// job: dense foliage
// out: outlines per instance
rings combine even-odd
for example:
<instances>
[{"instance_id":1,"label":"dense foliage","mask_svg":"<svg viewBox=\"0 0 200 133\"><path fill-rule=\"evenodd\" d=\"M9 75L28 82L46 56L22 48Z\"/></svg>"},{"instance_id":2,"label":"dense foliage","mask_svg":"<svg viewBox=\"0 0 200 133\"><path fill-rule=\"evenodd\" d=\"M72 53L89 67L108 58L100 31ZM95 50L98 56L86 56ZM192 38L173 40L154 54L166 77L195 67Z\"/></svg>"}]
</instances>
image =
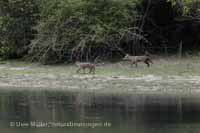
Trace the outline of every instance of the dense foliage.
<instances>
[{"instance_id":1,"label":"dense foliage","mask_svg":"<svg viewBox=\"0 0 200 133\"><path fill-rule=\"evenodd\" d=\"M147 18L145 22L144 31L147 32L148 36L148 40L152 42L153 46L154 47L150 47L155 51L166 52L177 52L179 48L179 45L182 44L183 46L183 51L191 52L189 51L197 50L199 49L200 39L200 11L199 13L200 5L200 1L198 0L167 0L169 1L163 0L152 0L151 3L150 10L148 14ZM147 0L142 1L142 7L147 7Z\"/></svg>"},{"instance_id":2,"label":"dense foliage","mask_svg":"<svg viewBox=\"0 0 200 133\"><path fill-rule=\"evenodd\" d=\"M28 48L32 39L34 38L34 33L37 32L33 30L33 27L36 23L37 18L38 20L38 7L35 0L1 0L0 3L0 56L2 56L8 58L19 58L26 54L27 54Z\"/></svg>"},{"instance_id":3,"label":"dense foliage","mask_svg":"<svg viewBox=\"0 0 200 133\"><path fill-rule=\"evenodd\" d=\"M122 52L119 45L124 41L129 41L136 38L140 39L145 41L145 38L135 31L133 24L135 24L137 20L136 18L137 14L134 9L136 3L134 0L130 0L123 1L117 0L64 0L56 1L50 0L52 1L44 1L44 5L41 10L41 19L37 28L39 33L37 37L31 45L31 52L37 60L54 61L60 61L71 58L74 58L78 60L94 60L97 56L101 56L112 57L112 54L117 51ZM46 9L47 5L50 8Z\"/></svg>"},{"instance_id":4,"label":"dense foliage","mask_svg":"<svg viewBox=\"0 0 200 133\"><path fill-rule=\"evenodd\" d=\"M177 51L180 42L183 43L183 50L190 50L199 48L200 38L200 0L114 0L1 0L0 5L0 56L10 58L17 58L25 56L34 61L40 61L44 63L52 63L76 60L88 60L93 61L98 58L110 58L122 56L126 53L137 54L143 54L147 50L153 53L160 51L161 52L167 52L172 48L172 51Z\"/></svg>"}]
</instances>

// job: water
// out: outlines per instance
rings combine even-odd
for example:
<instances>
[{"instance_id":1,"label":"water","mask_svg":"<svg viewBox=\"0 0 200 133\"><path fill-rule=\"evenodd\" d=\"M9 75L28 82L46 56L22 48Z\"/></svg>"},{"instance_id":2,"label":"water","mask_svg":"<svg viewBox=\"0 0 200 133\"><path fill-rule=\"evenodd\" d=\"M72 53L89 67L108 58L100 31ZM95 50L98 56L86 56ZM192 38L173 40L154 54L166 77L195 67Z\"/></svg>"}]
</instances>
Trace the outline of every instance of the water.
<instances>
[{"instance_id":1,"label":"water","mask_svg":"<svg viewBox=\"0 0 200 133\"><path fill-rule=\"evenodd\" d=\"M120 133L122 132L127 133L133 132L138 133L196 133L200 130L200 99L198 95L194 94L186 94L182 95L174 94L161 94L151 93L143 94L145 93L119 94L102 94L91 92L51 91L2 91L0 94L0 126L1 132L8 133L62 133L109 133L113 132Z\"/></svg>"}]
</instances>

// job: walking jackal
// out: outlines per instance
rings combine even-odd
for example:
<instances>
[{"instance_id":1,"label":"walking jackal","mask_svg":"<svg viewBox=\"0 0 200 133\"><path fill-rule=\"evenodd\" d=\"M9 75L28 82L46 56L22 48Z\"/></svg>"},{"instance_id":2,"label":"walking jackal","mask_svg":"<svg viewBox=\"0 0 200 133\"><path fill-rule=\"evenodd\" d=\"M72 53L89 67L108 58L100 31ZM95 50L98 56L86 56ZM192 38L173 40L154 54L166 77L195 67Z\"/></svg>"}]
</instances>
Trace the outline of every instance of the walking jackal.
<instances>
[{"instance_id":1,"label":"walking jackal","mask_svg":"<svg viewBox=\"0 0 200 133\"><path fill-rule=\"evenodd\" d=\"M75 62L75 63L78 67L77 71L75 72L80 73L80 72L82 69L84 74L85 72L85 70L88 69L89 71L89 73L93 73L94 75L96 66L94 63L86 62Z\"/></svg>"},{"instance_id":2,"label":"walking jackal","mask_svg":"<svg viewBox=\"0 0 200 133\"><path fill-rule=\"evenodd\" d=\"M147 64L148 67L150 67L150 63L153 64L153 63L149 56L148 55L140 56L130 56L129 54L125 54L127 55L122 59L125 60L129 60L131 64L131 67L134 63L137 68L137 64L138 62L142 62L146 64Z\"/></svg>"}]
</instances>

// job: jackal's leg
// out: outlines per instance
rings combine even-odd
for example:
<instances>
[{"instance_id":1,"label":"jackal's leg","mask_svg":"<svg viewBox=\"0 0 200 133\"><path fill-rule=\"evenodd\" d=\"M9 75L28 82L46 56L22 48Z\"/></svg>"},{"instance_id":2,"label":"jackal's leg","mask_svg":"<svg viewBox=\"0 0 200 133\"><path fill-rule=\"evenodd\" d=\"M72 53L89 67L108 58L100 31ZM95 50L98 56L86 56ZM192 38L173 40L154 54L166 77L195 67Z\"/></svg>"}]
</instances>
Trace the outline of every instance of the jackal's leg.
<instances>
[{"instance_id":1,"label":"jackal's leg","mask_svg":"<svg viewBox=\"0 0 200 133\"><path fill-rule=\"evenodd\" d=\"M147 59L146 61L145 59L144 63L147 64L148 67L150 67L150 65Z\"/></svg>"},{"instance_id":2,"label":"jackal's leg","mask_svg":"<svg viewBox=\"0 0 200 133\"><path fill-rule=\"evenodd\" d=\"M93 69L93 74L95 74L95 66Z\"/></svg>"},{"instance_id":3,"label":"jackal's leg","mask_svg":"<svg viewBox=\"0 0 200 133\"><path fill-rule=\"evenodd\" d=\"M83 74L85 74L85 68L81 68L83 69Z\"/></svg>"},{"instance_id":4,"label":"jackal's leg","mask_svg":"<svg viewBox=\"0 0 200 133\"><path fill-rule=\"evenodd\" d=\"M130 67L134 66L133 65L133 62L130 62Z\"/></svg>"},{"instance_id":5,"label":"jackal's leg","mask_svg":"<svg viewBox=\"0 0 200 133\"><path fill-rule=\"evenodd\" d=\"M90 68L89 74L90 73L94 74L95 72L95 68Z\"/></svg>"},{"instance_id":6,"label":"jackal's leg","mask_svg":"<svg viewBox=\"0 0 200 133\"><path fill-rule=\"evenodd\" d=\"M93 69L92 71L92 68L88 68L90 74L91 72L92 74Z\"/></svg>"},{"instance_id":7,"label":"jackal's leg","mask_svg":"<svg viewBox=\"0 0 200 133\"><path fill-rule=\"evenodd\" d=\"M148 59L148 63L149 61L152 65L153 63L154 62L150 59Z\"/></svg>"},{"instance_id":8,"label":"jackal's leg","mask_svg":"<svg viewBox=\"0 0 200 133\"><path fill-rule=\"evenodd\" d=\"M136 68L138 66L136 61L135 64Z\"/></svg>"},{"instance_id":9,"label":"jackal's leg","mask_svg":"<svg viewBox=\"0 0 200 133\"><path fill-rule=\"evenodd\" d=\"M133 67L133 64L135 64L135 62L130 62L131 67Z\"/></svg>"},{"instance_id":10,"label":"jackal's leg","mask_svg":"<svg viewBox=\"0 0 200 133\"><path fill-rule=\"evenodd\" d=\"M77 73L79 73L81 69L82 68L78 68L76 72Z\"/></svg>"}]
</instances>

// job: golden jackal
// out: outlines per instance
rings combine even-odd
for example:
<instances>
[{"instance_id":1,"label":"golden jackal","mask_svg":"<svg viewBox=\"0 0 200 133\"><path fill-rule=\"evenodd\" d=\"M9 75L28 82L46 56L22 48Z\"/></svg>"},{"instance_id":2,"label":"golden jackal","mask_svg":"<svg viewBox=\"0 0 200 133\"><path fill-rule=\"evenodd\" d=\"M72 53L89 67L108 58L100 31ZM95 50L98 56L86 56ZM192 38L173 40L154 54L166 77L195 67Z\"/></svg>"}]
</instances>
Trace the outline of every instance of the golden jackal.
<instances>
[{"instance_id":1,"label":"golden jackal","mask_svg":"<svg viewBox=\"0 0 200 133\"><path fill-rule=\"evenodd\" d=\"M75 62L75 63L78 67L77 71L75 72L79 73L82 69L85 74L85 70L88 69L89 71L89 73L93 73L94 75L95 71L96 65L92 63L88 62Z\"/></svg>"},{"instance_id":2,"label":"golden jackal","mask_svg":"<svg viewBox=\"0 0 200 133\"><path fill-rule=\"evenodd\" d=\"M138 62L142 62L146 64L147 64L148 68L150 66L150 62L152 65L153 63L149 56L148 55L140 56L130 56L129 54L125 54L127 55L122 59L125 60L129 60L131 63L131 67L134 63L137 68L137 64Z\"/></svg>"}]
</instances>

